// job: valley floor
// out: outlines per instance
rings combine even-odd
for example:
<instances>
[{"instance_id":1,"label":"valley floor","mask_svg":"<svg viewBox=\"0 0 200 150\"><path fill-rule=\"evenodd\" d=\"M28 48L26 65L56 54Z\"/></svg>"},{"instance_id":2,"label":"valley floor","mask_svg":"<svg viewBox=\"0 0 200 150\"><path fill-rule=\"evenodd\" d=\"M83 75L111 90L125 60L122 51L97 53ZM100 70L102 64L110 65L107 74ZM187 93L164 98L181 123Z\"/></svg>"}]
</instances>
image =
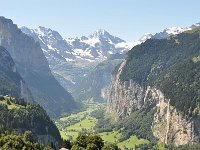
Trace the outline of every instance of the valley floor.
<instances>
[{"instance_id":1,"label":"valley floor","mask_svg":"<svg viewBox=\"0 0 200 150\"><path fill-rule=\"evenodd\" d=\"M123 138L123 134L118 131L114 130L111 132L105 132L97 133L95 130L95 126L98 122L98 119L95 118L91 116L91 113L100 109L105 109L105 104L103 104L90 102L85 104L89 107L87 109L81 112L74 114L72 114L69 116L61 118L55 122L60 132L62 138L64 139L75 140L78 135L81 134L93 134L91 133L99 134L105 142L110 143L117 143L117 145L121 148L125 147L130 149L131 148L135 148L135 145L146 144L150 143L149 142L148 140L144 139L139 139L134 135L133 134L130 138L123 141L119 141L119 139Z\"/></svg>"}]
</instances>

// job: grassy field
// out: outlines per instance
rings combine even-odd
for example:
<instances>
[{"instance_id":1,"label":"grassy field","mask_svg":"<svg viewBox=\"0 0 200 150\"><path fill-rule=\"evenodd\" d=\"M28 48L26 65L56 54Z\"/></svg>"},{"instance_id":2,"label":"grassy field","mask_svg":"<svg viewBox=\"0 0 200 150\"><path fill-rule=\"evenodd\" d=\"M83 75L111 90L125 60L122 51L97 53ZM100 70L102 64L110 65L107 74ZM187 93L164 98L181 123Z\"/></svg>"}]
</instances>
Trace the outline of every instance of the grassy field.
<instances>
[{"instance_id":1,"label":"grassy field","mask_svg":"<svg viewBox=\"0 0 200 150\"><path fill-rule=\"evenodd\" d=\"M64 133L65 134L65 138L66 137L69 139L75 139L78 135L80 133L93 133L95 132L93 128L94 128L95 124L97 123L97 119L96 119L92 117L89 116L85 118L79 122L73 125L67 127ZM63 135L62 137L64 138Z\"/></svg>"},{"instance_id":2,"label":"grassy field","mask_svg":"<svg viewBox=\"0 0 200 150\"><path fill-rule=\"evenodd\" d=\"M67 126L67 130L71 130L75 129L77 131L81 131L85 129L86 130L93 131L93 128L97 122L97 119L89 116L86 117L86 118L75 124L68 127Z\"/></svg>"},{"instance_id":3,"label":"grassy field","mask_svg":"<svg viewBox=\"0 0 200 150\"><path fill-rule=\"evenodd\" d=\"M118 143L120 138L124 137L123 136L120 132L119 134L119 131L113 131L111 132L105 132L99 133L99 134L105 142L114 143Z\"/></svg>"},{"instance_id":4,"label":"grassy field","mask_svg":"<svg viewBox=\"0 0 200 150\"><path fill-rule=\"evenodd\" d=\"M10 97L4 96L4 100L2 100L1 99L0 104L7 105L8 109L18 109L23 108L23 106L16 104L15 104L11 102L10 102L9 98L10 100ZM10 103L10 104L7 103L8 100Z\"/></svg>"},{"instance_id":5,"label":"grassy field","mask_svg":"<svg viewBox=\"0 0 200 150\"><path fill-rule=\"evenodd\" d=\"M139 139L135 136L131 136L130 138L120 143L118 143L118 146L121 148L126 147L130 149L131 148L135 148L135 145L147 144L150 142L147 140L143 139Z\"/></svg>"},{"instance_id":6,"label":"grassy field","mask_svg":"<svg viewBox=\"0 0 200 150\"><path fill-rule=\"evenodd\" d=\"M113 131L111 132L107 132L99 133L99 134L105 142L112 143L119 143L117 144L120 148L124 148L125 147L130 149L131 148L135 148L135 145L146 144L150 143L149 142L148 140L143 139L139 139L135 136L132 136L128 139L122 142L119 142L119 139L123 137L122 133L121 133L118 131Z\"/></svg>"},{"instance_id":7,"label":"grassy field","mask_svg":"<svg viewBox=\"0 0 200 150\"><path fill-rule=\"evenodd\" d=\"M59 119L62 121L67 121L71 119L76 119L76 118L80 120L82 119L87 115L95 109L89 108L88 109L82 112L80 112L76 114L70 114L72 115L65 117Z\"/></svg>"},{"instance_id":8,"label":"grassy field","mask_svg":"<svg viewBox=\"0 0 200 150\"><path fill-rule=\"evenodd\" d=\"M99 134L105 142L113 143L117 142L116 143L120 142L118 140L123 137L122 133L119 133L119 131L114 131L110 132L105 132L99 133Z\"/></svg>"},{"instance_id":9,"label":"grassy field","mask_svg":"<svg viewBox=\"0 0 200 150\"><path fill-rule=\"evenodd\" d=\"M60 134L63 139L68 139L68 137L64 131L60 131Z\"/></svg>"},{"instance_id":10,"label":"grassy field","mask_svg":"<svg viewBox=\"0 0 200 150\"><path fill-rule=\"evenodd\" d=\"M102 106L97 104L91 104L91 102L88 108L88 109L82 112L80 112L76 114L72 114L69 116L61 118L60 119L56 121L56 124L59 129L61 136L64 139L68 139L73 140L77 137L79 133L95 133L95 132L94 128L97 123L98 120L97 119L90 116L90 113L100 108ZM121 134L120 131L113 131L111 132L106 132L98 133L102 138L105 142L112 143L117 143L117 145L121 148L126 147L130 149L131 148L135 148L135 145L146 144L150 143L149 142L148 140L143 139L139 139L135 136L132 136L128 139L122 142L119 142L119 139L123 138L122 132Z\"/></svg>"},{"instance_id":11,"label":"grassy field","mask_svg":"<svg viewBox=\"0 0 200 150\"><path fill-rule=\"evenodd\" d=\"M62 138L65 139L75 139L78 135L80 133L93 133L95 132L94 129L93 129L97 122L97 119L90 116L90 113L102 107L102 104L98 104L90 103L89 102L88 107L85 111L80 112L76 114L72 114L69 116L61 118L55 122L60 132Z\"/></svg>"}]
</instances>

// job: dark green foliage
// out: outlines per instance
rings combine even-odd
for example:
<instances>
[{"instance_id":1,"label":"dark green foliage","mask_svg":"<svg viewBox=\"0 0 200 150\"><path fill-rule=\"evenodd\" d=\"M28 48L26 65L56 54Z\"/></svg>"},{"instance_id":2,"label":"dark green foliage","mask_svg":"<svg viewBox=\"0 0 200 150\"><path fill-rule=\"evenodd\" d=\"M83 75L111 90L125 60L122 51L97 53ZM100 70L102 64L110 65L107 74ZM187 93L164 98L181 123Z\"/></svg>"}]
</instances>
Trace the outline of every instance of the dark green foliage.
<instances>
[{"instance_id":1,"label":"dark green foliage","mask_svg":"<svg viewBox=\"0 0 200 150\"><path fill-rule=\"evenodd\" d=\"M95 118L99 120L99 119L104 118L105 114L105 110L103 109L98 109L98 110L91 112L90 115Z\"/></svg>"},{"instance_id":2,"label":"dark green foliage","mask_svg":"<svg viewBox=\"0 0 200 150\"><path fill-rule=\"evenodd\" d=\"M5 100L5 99L3 95L0 95L0 101Z\"/></svg>"},{"instance_id":3,"label":"dark green foliage","mask_svg":"<svg viewBox=\"0 0 200 150\"><path fill-rule=\"evenodd\" d=\"M17 109L8 109L6 105L4 105L0 104L0 124L1 126L0 131L3 132L5 128L20 130L18 131L23 132L27 131L28 130L32 132L32 134L37 135L50 135L55 138L58 142L61 142L61 138L58 130L54 123L51 120L48 116L46 112L41 106L34 104L30 104L28 103L25 105L25 102L24 104L25 106ZM32 137L26 132L25 135L27 135L27 138L31 139ZM10 101L15 101L17 104L17 99L13 99ZM21 103L21 102L22 101L18 102Z\"/></svg>"},{"instance_id":4,"label":"dark green foliage","mask_svg":"<svg viewBox=\"0 0 200 150\"><path fill-rule=\"evenodd\" d=\"M76 148L81 149L79 148L90 150L101 150L104 145L104 143L102 139L99 135L89 135L83 134L85 135L80 135L76 138L76 142L75 140L73 147L72 145L72 149L76 150L74 149Z\"/></svg>"},{"instance_id":5,"label":"dark green foliage","mask_svg":"<svg viewBox=\"0 0 200 150\"><path fill-rule=\"evenodd\" d=\"M70 140L64 140L62 147L64 148L71 149L72 147L72 142L71 144Z\"/></svg>"},{"instance_id":6,"label":"dark green foliage","mask_svg":"<svg viewBox=\"0 0 200 150\"><path fill-rule=\"evenodd\" d=\"M119 149L116 144L110 143L107 144L106 143L102 149L103 150L119 150Z\"/></svg>"},{"instance_id":7,"label":"dark green foliage","mask_svg":"<svg viewBox=\"0 0 200 150\"><path fill-rule=\"evenodd\" d=\"M103 119L99 119L97 125L95 126L97 131L100 132L109 132L113 131L113 130L115 127L115 125L111 123L110 119L108 118L101 118Z\"/></svg>"},{"instance_id":8,"label":"dark green foliage","mask_svg":"<svg viewBox=\"0 0 200 150\"><path fill-rule=\"evenodd\" d=\"M34 136L31 132L32 131L25 131L23 136L23 140L26 141L34 142L35 141L35 137Z\"/></svg>"},{"instance_id":9,"label":"dark green foliage","mask_svg":"<svg viewBox=\"0 0 200 150\"><path fill-rule=\"evenodd\" d=\"M38 143L32 139L27 138L27 131L25 134L21 135L17 132L10 132L6 131L6 132L0 134L0 150L10 150L8 149L17 150L23 150L21 149L26 150L54 150L49 147L46 147Z\"/></svg>"},{"instance_id":10,"label":"dark green foliage","mask_svg":"<svg viewBox=\"0 0 200 150\"><path fill-rule=\"evenodd\" d=\"M119 140L122 141L129 138L131 135L135 135L139 138L142 138L147 139L152 142L156 142L156 140L154 136L153 135L151 128L152 123L155 111L156 110L150 109L142 108L144 109L138 110L134 112L129 116L122 121L120 122L116 125L116 129L121 129L122 127L122 133L124 136L124 138Z\"/></svg>"},{"instance_id":11,"label":"dark green foliage","mask_svg":"<svg viewBox=\"0 0 200 150\"><path fill-rule=\"evenodd\" d=\"M80 147L86 148L88 143L87 144L87 140L88 136L86 135L81 135L77 137L76 140L77 145Z\"/></svg>"},{"instance_id":12,"label":"dark green foliage","mask_svg":"<svg viewBox=\"0 0 200 150\"><path fill-rule=\"evenodd\" d=\"M119 150L119 149L116 144L108 143L110 144L105 144L102 139L99 135L89 135L85 134L83 135L79 135L76 140L72 143L70 143L74 146L71 147L71 150Z\"/></svg>"},{"instance_id":13,"label":"dark green foliage","mask_svg":"<svg viewBox=\"0 0 200 150\"><path fill-rule=\"evenodd\" d=\"M135 149L144 150L160 150L155 148L150 144L142 144L140 145L135 145Z\"/></svg>"},{"instance_id":14,"label":"dark green foliage","mask_svg":"<svg viewBox=\"0 0 200 150\"><path fill-rule=\"evenodd\" d=\"M113 131L113 130L115 127L115 125L111 123L111 121L109 117L108 119L105 115L105 110L103 109L95 111L94 110L91 114L91 116L97 119L98 119L98 123L96 124L95 129L97 132L109 132Z\"/></svg>"},{"instance_id":15,"label":"dark green foliage","mask_svg":"<svg viewBox=\"0 0 200 150\"><path fill-rule=\"evenodd\" d=\"M158 84L158 86L165 94L172 101L170 101L172 105L173 105L178 109L185 114L190 115L192 115L193 111L200 103L200 76L200 62L195 63L190 60L188 60L176 66L167 74L160 80L162 80L162 84Z\"/></svg>"},{"instance_id":16,"label":"dark green foliage","mask_svg":"<svg viewBox=\"0 0 200 150\"><path fill-rule=\"evenodd\" d=\"M86 150L97 150L99 148L93 143L91 143L87 145Z\"/></svg>"},{"instance_id":17,"label":"dark green foliage","mask_svg":"<svg viewBox=\"0 0 200 150\"><path fill-rule=\"evenodd\" d=\"M11 99L11 102L15 104L21 105L22 106L26 106L28 103L23 99Z\"/></svg>"},{"instance_id":18,"label":"dark green foliage","mask_svg":"<svg viewBox=\"0 0 200 150\"><path fill-rule=\"evenodd\" d=\"M118 122L112 122L110 118L105 117L104 112L104 110L100 110L92 113L91 115L94 117L98 116L98 121L96 127L95 125L95 130L99 132L110 132L114 130L121 130L119 131L123 134L123 138L120 139L120 141L123 141L127 139L132 135L136 135L138 138L142 138L147 139L152 142L156 142L156 140L152 132L151 127L154 115L154 114L156 110L152 109L152 107L147 107L147 106L143 108L134 112L129 116L123 120Z\"/></svg>"},{"instance_id":19,"label":"dark green foliage","mask_svg":"<svg viewBox=\"0 0 200 150\"><path fill-rule=\"evenodd\" d=\"M95 144L98 149L101 149L104 145L104 143L102 139L99 135L90 135L90 137L88 139L88 143L92 143Z\"/></svg>"},{"instance_id":20,"label":"dark green foliage","mask_svg":"<svg viewBox=\"0 0 200 150\"><path fill-rule=\"evenodd\" d=\"M168 146L168 148L166 149L171 150L199 150L200 148L200 144L185 144L187 145L177 146L179 147L172 146Z\"/></svg>"},{"instance_id":21,"label":"dark green foliage","mask_svg":"<svg viewBox=\"0 0 200 150\"><path fill-rule=\"evenodd\" d=\"M180 111L187 115L191 115L194 110L199 104L200 96L199 90L200 64L198 61L198 57L200 53L200 40L199 36L200 32L200 28L171 37L170 39L164 39L160 40L152 39L148 40L144 43L135 47L127 53L126 58L126 64L119 78L123 81L128 81L131 79L136 82L145 87L149 85L155 87L159 89L171 100L171 104L177 108ZM196 56L196 62L192 61Z\"/></svg>"},{"instance_id":22,"label":"dark green foliage","mask_svg":"<svg viewBox=\"0 0 200 150\"><path fill-rule=\"evenodd\" d=\"M11 103L9 99L6 100L7 105L11 105Z\"/></svg>"},{"instance_id":23,"label":"dark green foliage","mask_svg":"<svg viewBox=\"0 0 200 150\"><path fill-rule=\"evenodd\" d=\"M79 145L73 145L71 149L72 150L84 150L84 148L82 147L77 146Z\"/></svg>"}]
</instances>

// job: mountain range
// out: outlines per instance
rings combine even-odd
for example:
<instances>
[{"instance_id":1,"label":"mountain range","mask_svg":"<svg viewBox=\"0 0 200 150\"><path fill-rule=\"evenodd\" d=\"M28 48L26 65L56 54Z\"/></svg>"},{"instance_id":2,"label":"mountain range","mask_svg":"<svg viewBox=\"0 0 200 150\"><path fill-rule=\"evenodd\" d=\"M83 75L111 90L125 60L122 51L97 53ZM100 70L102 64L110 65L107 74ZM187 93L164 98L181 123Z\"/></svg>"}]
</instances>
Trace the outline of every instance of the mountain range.
<instances>
[{"instance_id":1,"label":"mountain range","mask_svg":"<svg viewBox=\"0 0 200 150\"><path fill-rule=\"evenodd\" d=\"M106 30L100 29L96 31L92 34L88 36L83 36L79 38L68 38L64 39L58 32L48 28L42 27L41 26L35 29L29 29L26 27L22 27L21 30L35 39L35 41L39 41L42 47L44 53L48 59L50 59L49 57L56 59L73 62L82 61L87 61L92 62L100 60L105 60L105 58L107 58L109 54L122 53L126 51L132 47L132 45L130 45L123 40L110 34Z\"/></svg>"},{"instance_id":2,"label":"mountain range","mask_svg":"<svg viewBox=\"0 0 200 150\"><path fill-rule=\"evenodd\" d=\"M89 99L101 101L106 100L107 102L106 111L99 105L97 109L90 112L88 107L87 113L80 112L80 116L73 114L71 115L75 117L74 121L70 116L59 119L61 124L57 124L66 135L72 131L68 127L75 124L83 129L79 130L87 134L87 130L81 122L88 118L91 124L90 115L97 119L94 124L89 130L97 131L101 133L106 132L106 136L110 132L120 134L120 138L116 140L117 134L114 142L122 142L128 140L133 136L135 136L146 141L144 145L138 145L144 148L154 149L159 147L159 143L164 143L163 146L172 149L181 145L186 145L186 149L192 144L200 143L200 91L199 93L200 77L200 24L195 24L190 27L182 28L178 27L168 28L159 33L154 34L145 34L137 41L132 43L128 43L120 38L114 36L106 31L101 29L90 35L79 38L70 38L64 39L58 32L42 27L35 29L30 29L23 27L20 29L9 19L0 16L0 113L0 147L4 146L7 150L7 144L18 143L8 146L22 146L16 149L22 149L23 145L19 144L16 137L23 138L20 143L27 144L38 142L58 148L62 141L59 131L47 113L55 119L63 115L67 115L79 107L74 99L83 101ZM97 105L88 100L88 105ZM71 94L66 89L70 89ZM33 145L32 146L37 147L40 145ZM66 144L70 144L69 140Z\"/></svg>"},{"instance_id":3,"label":"mountain range","mask_svg":"<svg viewBox=\"0 0 200 150\"><path fill-rule=\"evenodd\" d=\"M122 54L126 52L132 48L136 45L140 44L151 38L158 39L163 39L168 38L172 35L180 34L185 31L190 30L200 25L198 22L190 27L173 27L164 29L163 31L155 34L147 33L142 36L138 41L132 42L128 42L118 37L112 35L107 31L103 29L96 30L94 33L88 36L84 36L73 38L63 38L58 32L51 29L40 26L35 29L30 29L24 26L20 28L23 32L30 36L34 38L34 40L39 42L41 46L44 53L48 60L55 59L72 62L86 61L90 62L99 61L105 60L110 54L115 54L117 53Z\"/></svg>"},{"instance_id":4,"label":"mountain range","mask_svg":"<svg viewBox=\"0 0 200 150\"><path fill-rule=\"evenodd\" d=\"M94 72L98 72L96 66L103 61L107 60L115 54L120 55L120 61L118 58L118 63L123 59L123 55L127 52L133 47L142 43L149 39L164 39L168 38L173 35L179 34L185 31L190 30L200 25L200 24L195 24L190 27L184 27L186 28L178 27L166 28L161 32L154 34L145 33L138 41L132 42L128 42L118 37L112 35L108 32L106 30L100 29L96 31L92 34L88 36L83 36L79 38L63 38L58 32L48 28L42 27L41 26L35 29L30 29L26 27L21 27L22 32L32 37L35 41L39 42L46 57L49 63L50 68L56 78L62 86L66 89L71 92L74 97L85 97L83 96L78 96L79 94L81 95L87 91L91 91L90 84L85 82L87 82L86 78L91 79L95 79L94 74L99 75ZM96 81L89 81L95 83L99 82L96 87L101 87L100 89L96 89L96 91L101 91L105 87L101 84L105 82L103 79ZM109 73L109 80L106 79L106 82L111 82L111 77L112 69ZM105 70L101 72L103 77L104 72L108 78L108 74ZM84 98L92 98L91 94L85 94L88 95ZM80 83L82 83L89 86L80 86ZM101 96L93 96L94 99ZM94 93L101 93L99 92L91 92Z\"/></svg>"},{"instance_id":5,"label":"mountain range","mask_svg":"<svg viewBox=\"0 0 200 150\"><path fill-rule=\"evenodd\" d=\"M51 116L55 117L60 115L64 112L68 112L72 109L76 107L75 103L72 97L58 82L54 77L51 72L47 59L44 55L39 43L34 41L33 39L22 32L17 26L18 25L13 24L12 20L4 18L5 17L0 17L0 45L4 47L8 51L14 62L16 66L16 69L25 82L32 94L34 101L35 101L44 107Z\"/></svg>"}]
</instances>

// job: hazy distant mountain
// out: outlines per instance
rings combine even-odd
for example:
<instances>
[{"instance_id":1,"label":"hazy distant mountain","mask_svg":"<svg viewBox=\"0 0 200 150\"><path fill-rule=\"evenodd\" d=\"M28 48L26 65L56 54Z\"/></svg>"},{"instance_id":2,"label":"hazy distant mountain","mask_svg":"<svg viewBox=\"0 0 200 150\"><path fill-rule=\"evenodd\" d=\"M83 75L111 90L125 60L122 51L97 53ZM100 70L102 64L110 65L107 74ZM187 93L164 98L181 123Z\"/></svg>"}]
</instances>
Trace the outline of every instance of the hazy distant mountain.
<instances>
[{"instance_id":1,"label":"hazy distant mountain","mask_svg":"<svg viewBox=\"0 0 200 150\"><path fill-rule=\"evenodd\" d=\"M65 90L63 88L54 77L51 73L51 70L49 69L49 65L42 51L39 43L37 43L31 38L22 32L18 29L17 25L13 24L12 20L4 18L5 17L0 17L0 45L4 46L10 54L16 65L16 67L19 73L25 81L30 89L35 101L42 105L47 111L51 116L57 116L64 112L66 112L71 109L75 108L75 103L71 95Z\"/></svg>"},{"instance_id":2,"label":"hazy distant mountain","mask_svg":"<svg viewBox=\"0 0 200 150\"><path fill-rule=\"evenodd\" d=\"M18 72L15 64L13 60L8 52L4 47L0 46L0 83L0 95L9 95L16 98L22 98L29 102L33 102L33 98L30 91L22 78Z\"/></svg>"},{"instance_id":3,"label":"hazy distant mountain","mask_svg":"<svg viewBox=\"0 0 200 150\"><path fill-rule=\"evenodd\" d=\"M200 26L200 23L196 23L198 24L193 24L192 26L188 27L175 27L167 28L160 32L153 35L149 33L143 35L139 40L140 42L144 42L148 39L152 38L157 39L165 39L170 37L170 36L179 34L188 30L192 30L192 29L197 27Z\"/></svg>"},{"instance_id":4,"label":"hazy distant mountain","mask_svg":"<svg viewBox=\"0 0 200 150\"><path fill-rule=\"evenodd\" d=\"M120 38L112 35L106 31L102 29L97 30L92 34L88 36L83 36L79 38L68 38L64 39L57 31L43 27L39 27L35 29L29 29L26 27L22 27L21 30L25 33L32 37L39 42L47 59L49 60L50 67L58 81L76 97L80 94L80 95L91 92L94 93L95 89L90 89L87 87L91 87L94 85L94 81L98 74L98 68L101 67L96 67L99 63L105 60L112 55L115 54L123 55L125 53L133 47L142 43L151 38L157 39L161 39L168 38L172 35L178 34L191 29L199 25L199 23L188 28L184 28L176 27L168 28L159 33L154 34L144 34L137 42L128 43ZM100 83L95 83L96 87L102 87L103 79L99 81ZM80 82L81 83L88 86L86 87L80 86ZM99 96L101 88L95 88L99 90L97 95ZM105 71L101 73L105 73L107 77L109 77L108 73ZM112 79L110 78L105 80L109 82ZM86 98L93 96L87 94ZM108 72L111 74L111 70ZM93 81L89 81L90 78ZM93 83L90 85L88 84ZM78 96L83 97L84 96Z\"/></svg>"},{"instance_id":5,"label":"hazy distant mountain","mask_svg":"<svg viewBox=\"0 0 200 150\"><path fill-rule=\"evenodd\" d=\"M110 55L118 53L118 54L122 54L132 48L136 43L128 43L121 39L112 35L106 31L102 29L97 30L92 34L88 36L83 36L79 38L69 38L65 39L56 31L43 27L39 27L36 29L29 29L26 27L22 27L21 30L28 35L35 39L34 40L39 42L46 57L50 65L50 67L58 81L67 89L73 93L76 88L76 83L80 81L84 77L100 62L107 59Z\"/></svg>"},{"instance_id":6,"label":"hazy distant mountain","mask_svg":"<svg viewBox=\"0 0 200 150\"><path fill-rule=\"evenodd\" d=\"M101 98L102 91L111 81L111 76L114 69L123 59L123 55L117 54L113 54L106 60L100 63L94 68L90 71L89 71L87 75L82 78L77 84L76 90L74 94L74 96L76 99L83 100L91 99L91 98L95 101L104 101L102 97Z\"/></svg>"}]
</instances>

